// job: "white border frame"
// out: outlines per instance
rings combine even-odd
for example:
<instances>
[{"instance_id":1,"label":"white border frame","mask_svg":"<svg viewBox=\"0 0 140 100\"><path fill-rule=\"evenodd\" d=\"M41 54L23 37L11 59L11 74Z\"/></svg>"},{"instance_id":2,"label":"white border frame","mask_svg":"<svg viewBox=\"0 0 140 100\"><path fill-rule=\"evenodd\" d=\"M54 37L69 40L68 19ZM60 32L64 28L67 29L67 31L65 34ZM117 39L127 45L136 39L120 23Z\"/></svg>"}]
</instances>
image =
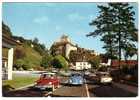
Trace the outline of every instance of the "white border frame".
<instances>
[{"instance_id":1,"label":"white border frame","mask_svg":"<svg viewBox=\"0 0 140 100\"><path fill-rule=\"evenodd\" d=\"M0 18L1 23L2 21L2 4L1 2L52 2L50 3L57 2L74 2L72 3L77 2L138 2L138 7L139 5L139 0L132 0L134 1L130 0L81 0L83 1L79 0L0 0L0 15L1 15ZM139 95L140 95L138 90L138 97L132 97L130 98L131 97L124 98L118 97L114 98L110 97L105 98L107 97L102 98L98 97L94 98L95 97L89 98L84 97L80 98L81 97L77 98L66 98L62 97L64 98L60 98L54 97L56 98L44 97L46 98L42 97L35 97L33 98L37 100L40 99L48 99L53 100L57 99L64 100L71 100L69 99L78 100L76 99L82 100L80 99L84 100L86 99L91 100L95 99L98 100L102 99L109 100L107 99L114 100L119 100L123 99L124 100L131 99L136 100L140 100ZM9 97L2 97L2 91L1 94L1 100L5 100L9 99L12 100L10 99L16 100L17 98L17 100L21 99L22 100L27 99L31 100L29 99L32 99L32 97L11 97L13 98ZM2 43L1 45L2 41L1 34L2 32L1 27L0 29L0 42L1 40L0 45L2 48ZM2 66L1 62L2 62L1 56L2 54L2 49L0 49L0 66ZM2 88L1 89L2 84L2 80L0 83L0 91ZM140 26L138 21L138 29L140 29ZM138 50L138 56L140 52L140 50L139 49ZM140 60L138 59L139 62L138 65L140 64ZM138 48L139 48L139 41L138 42ZM2 70L2 67L0 67L0 70ZM138 20L139 22L139 18L138 16ZM3 25L1 25L0 23L0 27ZM1 75L0 73L0 77L2 77ZM140 67L139 70L137 71L140 71ZM139 38L140 36L140 35L138 36ZM139 91L139 86L138 89ZM139 12L139 9L138 10ZM138 15L139 17L139 14ZM139 78L140 80L140 77Z\"/></svg>"}]
</instances>

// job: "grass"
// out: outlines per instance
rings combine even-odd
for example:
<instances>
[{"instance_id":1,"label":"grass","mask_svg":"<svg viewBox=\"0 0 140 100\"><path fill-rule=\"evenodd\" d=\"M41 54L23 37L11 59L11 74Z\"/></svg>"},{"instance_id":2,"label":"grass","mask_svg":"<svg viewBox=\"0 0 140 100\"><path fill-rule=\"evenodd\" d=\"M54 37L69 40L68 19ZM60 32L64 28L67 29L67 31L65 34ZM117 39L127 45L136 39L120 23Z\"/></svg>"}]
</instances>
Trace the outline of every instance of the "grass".
<instances>
[{"instance_id":1,"label":"grass","mask_svg":"<svg viewBox=\"0 0 140 100\"><path fill-rule=\"evenodd\" d=\"M3 86L9 86L15 89L21 87L31 84L33 84L37 79L37 77L33 77L21 76L17 76L13 75L13 79L11 80L3 80L2 83Z\"/></svg>"},{"instance_id":2,"label":"grass","mask_svg":"<svg viewBox=\"0 0 140 100\"><path fill-rule=\"evenodd\" d=\"M30 46L24 45L24 50L26 51L26 55L25 59L29 61L31 62L29 63L31 63L36 67L38 67L40 64L42 58L40 54L32 48Z\"/></svg>"}]
</instances>

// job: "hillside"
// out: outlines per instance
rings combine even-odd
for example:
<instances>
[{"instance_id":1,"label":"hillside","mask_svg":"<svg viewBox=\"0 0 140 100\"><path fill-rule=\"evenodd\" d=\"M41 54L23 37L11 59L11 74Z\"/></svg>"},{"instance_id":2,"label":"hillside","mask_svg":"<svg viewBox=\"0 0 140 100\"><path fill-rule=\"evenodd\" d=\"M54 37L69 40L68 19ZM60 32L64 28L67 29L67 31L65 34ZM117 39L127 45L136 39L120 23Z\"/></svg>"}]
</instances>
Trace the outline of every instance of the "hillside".
<instances>
[{"instance_id":1,"label":"hillside","mask_svg":"<svg viewBox=\"0 0 140 100\"><path fill-rule=\"evenodd\" d=\"M26 44L22 44L22 45L16 47L14 51L15 55L14 53L14 68L16 68L16 70L20 70L25 69L23 70L28 70L33 68L34 69L39 69L36 67L40 67L40 63L42 59L42 57L35 49L30 46Z\"/></svg>"},{"instance_id":2,"label":"hillside","mask_svg":"<svg viewBox=\"0 0 140 100\"><path fill-rule=\"evenodd\" d=\"M7 36L12 38L16 41L20 42L21 44L22 45L17 45L14 49L14 70L28 70L33 69L37 70L38 69L43 69L40 67L40 63L42 59L42 57L46 52L46 48L44 44L40 44L38 39L37 38L34 40L28 40L23 37L15 36L13 34L9 26L7 25L3 22L2 23L2 34L8 35ZM3 49L2 55L5 57L7 57L7 55L6 55L8 51L4 48Z\"/></svg>"}]
</instances>

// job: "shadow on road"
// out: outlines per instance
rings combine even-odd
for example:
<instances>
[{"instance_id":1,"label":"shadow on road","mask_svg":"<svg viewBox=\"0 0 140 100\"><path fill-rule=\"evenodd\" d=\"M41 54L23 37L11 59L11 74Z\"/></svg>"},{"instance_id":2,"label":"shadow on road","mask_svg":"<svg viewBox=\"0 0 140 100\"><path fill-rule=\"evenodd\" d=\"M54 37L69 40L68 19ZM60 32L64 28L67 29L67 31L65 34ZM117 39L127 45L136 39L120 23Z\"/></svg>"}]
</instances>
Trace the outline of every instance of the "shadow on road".
<instances>
[{"instance_id":1,"label":"shadow on road","mask_svg":"<svg viewBox=\"0 0 140 100\"><path fill-rule=\"evenodd\" d=\"M34 88L30 87L30 88L23 90L10 90L12 91L3 90L3 96L6 97L42 97L43 96L42 91L38 90Z\"/></svg>"},{"instance_id":2,"label":"shadow on road","mask_svg":"<svg viewBox=\"0 0 140 100\"><path fill-rule=\"evenodd\" d=\"M116 86L112 85L103 85L93 88L89 89L89 92L94 94L95 96L100 97L136 97L137 95L138 94L130 93L130 92Z\"/></svg>"}]
</instances>

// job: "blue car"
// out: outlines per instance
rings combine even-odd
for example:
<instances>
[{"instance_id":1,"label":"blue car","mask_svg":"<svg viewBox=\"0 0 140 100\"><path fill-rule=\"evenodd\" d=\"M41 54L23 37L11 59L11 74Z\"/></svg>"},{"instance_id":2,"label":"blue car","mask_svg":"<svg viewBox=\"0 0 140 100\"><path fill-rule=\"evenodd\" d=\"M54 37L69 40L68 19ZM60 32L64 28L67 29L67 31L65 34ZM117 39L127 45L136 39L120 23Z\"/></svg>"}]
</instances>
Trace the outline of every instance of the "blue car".
<instances>
[{"instance_id":1,"label":"blue car","mask_svg":"<svg viewBox=\"0 0 140 100\"><path fill-rule=\"evenodd\" d=\"M84 79L82 75L78 73L74 73L73 75L72 73L69 79L69 84L72 85L80 85L84 84Z\"/></svg>"}]
</instances>

